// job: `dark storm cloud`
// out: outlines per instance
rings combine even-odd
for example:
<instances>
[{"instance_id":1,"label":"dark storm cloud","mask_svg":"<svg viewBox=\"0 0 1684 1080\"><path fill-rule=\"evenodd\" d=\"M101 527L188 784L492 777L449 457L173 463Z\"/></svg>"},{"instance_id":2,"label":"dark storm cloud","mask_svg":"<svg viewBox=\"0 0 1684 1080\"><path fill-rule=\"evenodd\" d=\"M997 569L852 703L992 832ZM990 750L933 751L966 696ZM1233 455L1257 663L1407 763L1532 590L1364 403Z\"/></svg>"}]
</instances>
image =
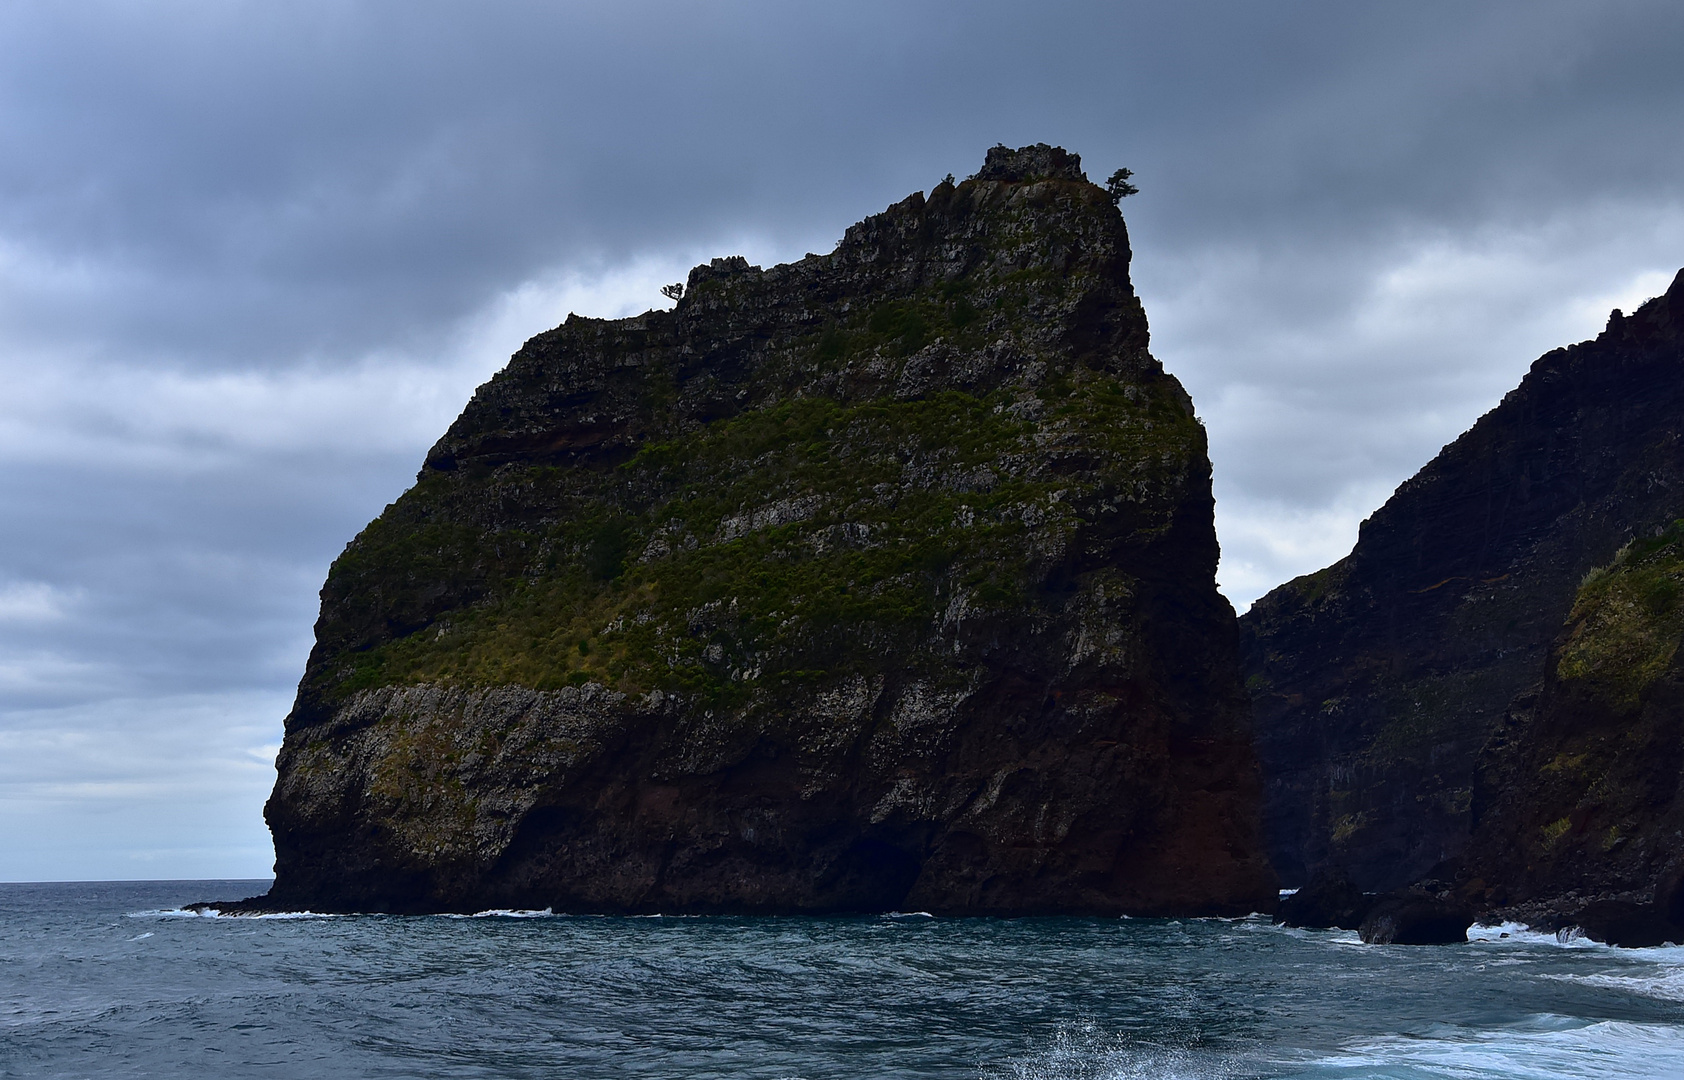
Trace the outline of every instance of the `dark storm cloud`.
<instances>
[{"instance_id":1,"label":"dark storm cloud","mask_svg":"<svg viewBox=\"0 0 1684 1080\"><path fill-rule=\"evenodd\" d=\"M1240 600L1343 553L1362 514L1506 390L1539 352L1596 331L1608 307L1659 290L1684 258L1683 11L1675 3L906 3L301 3L69 3L0 9L0 495L0 827L40 838L0 860L0 877L261 872L263 762L307 646L317 586L337 549L407 483L425 446L512 347L574 308L602 315L640 309L694 260L738 250L767 261L828 248L850 222L950 173L971 173L991 143L1057 142L1079 152L1096 179L1127 163L1145 190L1125 203L1157 353L1191 388L1212 433L1227 591Z\"/></svg>"},{"instance_id":2,"label":"dark storm cloud","mask_svg":"<svg viewBox=\"0 0 1684 1080\"><path fill-rule=\"evenodd\" d=\"M419 341L522 275L571 256L714 242L749 229L789 242L822 240L887 197L975 167L981 147L995 141L1062 140L1103 170L1125 159L1153 179L1150 213L1185 238L1249 236L1294 245L1415 220L1465 221L1530 200L1538 212L1591 186L1606 195L1670 182L1679 151L1645 121L1680 103L1666 7L1557 5L1175 5L857 4L815 11L775 4L484 5L304 3L281 10L261 5L75 5L9 9L1 118L0 225L37 287L15 332L122 335L123 343L213 365L373 347L404 333Z\"/></svg>"}]
</instances>

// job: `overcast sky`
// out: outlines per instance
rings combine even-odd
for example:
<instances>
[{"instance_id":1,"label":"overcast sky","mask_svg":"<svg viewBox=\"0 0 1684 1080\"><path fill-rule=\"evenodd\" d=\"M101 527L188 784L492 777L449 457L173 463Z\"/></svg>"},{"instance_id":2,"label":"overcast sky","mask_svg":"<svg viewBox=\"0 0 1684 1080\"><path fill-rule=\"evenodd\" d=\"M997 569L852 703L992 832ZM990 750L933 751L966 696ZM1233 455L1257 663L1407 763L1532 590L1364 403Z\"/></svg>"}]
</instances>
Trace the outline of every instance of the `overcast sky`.
<instances>
[{"instance_id":1,"label":"overcast sky","mask_svg":"<svg viewBox=\"0 0 1684 1080\"><path fill-rule=\"evenodd\" d=\"M664 303L656 290L707 257L740 253L763 265L830 249L847 225L951 174L974 173L988 145L1048 141L1080 153L1093 179L1129 165L1142 192L1124 203L1156 354L1189 388L1212 436L1224 591L1238 605L1346 553L1363 516L1511 387L1540 352L1596 334L1610 311L1662 291L1684 257L1684 4L1653 2L1212 2L484 3L194 0L0 6L0 880L265 876L273 855L259 814L328 564L351 536L411 482L426 448L521 341L573 312L615 317Z\"/></svg>"}]
</instances>

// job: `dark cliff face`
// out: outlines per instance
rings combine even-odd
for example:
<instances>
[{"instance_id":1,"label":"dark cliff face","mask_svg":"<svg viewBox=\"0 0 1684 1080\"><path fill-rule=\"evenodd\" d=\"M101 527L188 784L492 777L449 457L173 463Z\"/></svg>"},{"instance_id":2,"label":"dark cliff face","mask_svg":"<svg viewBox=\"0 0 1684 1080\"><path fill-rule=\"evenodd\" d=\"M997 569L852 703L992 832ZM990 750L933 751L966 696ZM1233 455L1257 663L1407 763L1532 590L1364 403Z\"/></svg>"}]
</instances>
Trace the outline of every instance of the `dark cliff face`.
<instances>
[{"instance_id":1,"label":"dark cliff face","mask_svg":"<svg viewBox=\"0 0 1684 1080\"><path fill-rule=\"evenodd\" d=\"M1230 608L1214 589L1216 546L1204 434L1182 389L1147 352L1147 323L1128 279L1128 236L1111 198L1083 178L1076 156L1046 146L992 151L976 178L937 186L851 228L834 253L764 270L730 258L694 269L678 308L612 322L577 318L528 342L431 451L416 485L362 532L334 565L267 810L279 857L271 906L405 910L529 907L605 911L1243 912L1271 907L1274 885L1256 830L1258 791Z\"/></svg>"},{"instance_id":2,"label":"dark cliff face","mask_svg":"<svg viewBox=\"0 0 1684 1080\"><path fill-rule=\"evenodd\" d=\"M1476 831L1459 872L1466 891L1485 905L1516 908L1524 917L1571 917L1587 903L1612 901L1645 904L1677 895L1674 883L1684 862L1684 658L1678 650L1684 636L1684 520L1657 533L1634 538L1607 567L1592 570L1578 590L1565 628L1556 640L1541 688L1520 694L1482 754L1475 789ZM1684 926L1684 909L1664 913L1675 925L1673 939Z\"/></svg>"},{"instance_id":3,"label":"dark cliff face","mask_svg":"<svg viewBox=\"0 0 1684 1080\"><path fill-rule=\"evenodd\" d=\"M1474 823L1476 772L1481 748L1502 724L1515 695L1538 683L1586 572L1609 561L1625 541L1671 522L1684 508L1684 280L1682 273L1667 293L1626 318L1616 314L1599 338L1540 357L1519 387L1405 484L1362 527L1356 548L1338 564L1275 589L1241 619L1243 650L1266 780L1266 828L1275 864L1290 883L1327 864L1341 864L1369 890L1401 886L1464 850Z\"/></svg>"}]
</instances>

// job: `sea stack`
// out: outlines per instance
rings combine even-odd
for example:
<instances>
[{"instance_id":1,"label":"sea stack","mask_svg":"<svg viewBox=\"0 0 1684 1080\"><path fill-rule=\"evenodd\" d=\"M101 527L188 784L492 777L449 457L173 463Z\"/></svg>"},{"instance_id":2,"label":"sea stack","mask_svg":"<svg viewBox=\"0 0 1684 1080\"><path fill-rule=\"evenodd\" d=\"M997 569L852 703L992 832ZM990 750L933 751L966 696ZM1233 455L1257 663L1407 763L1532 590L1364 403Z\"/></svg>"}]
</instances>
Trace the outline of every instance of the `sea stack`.
<instances>
[{"instance_id":1,"label":"sea stack","mask_svg":"<svg viewBox=\"0 0 1684 1080\"><path fill-rule=\"evenodd\" d=\"M333 566L266 811L278 853L274 891L250 907L409 911L545 908L575 912L832 912L1241 914L1272 909L1276 886L1257 829L1260 794L1231 608L1215 589L1216 543L1205 433L1182 386L1149 354L1147 321L1129 280L1129 238L1114 198L1086 180L1075 154L1043 145L993 149L974 178L944 182L850 228L834 252L764 270L732 257L694 268L676 308L613 321L576 317L528 342L476 395L429 455L415 485L356 537Z\"/></svg>"},{"instance_id":2,"label":"sea stack","mask_svg":"<svg viewBox=\"0 0 1684 1080\"><path fill-rule=\"evenodd\" d=\"M1651 898L1681 861L1680 685L1676 654L1684 624L1678 601L1682 560L1675 520L1684 514L1684 277L1682 271L1667 292L1628 316L1616 310L1598 338L1543 355L1515 390L1397 491L1362 527L1352 554L1327 569L1289 582L1261 599L1240 621L1266 784L1266 824L1273 861L1288 884L1301 883L1326 866L1342 867L1362 889L1383 892L1429 876L1440 893L1455 889L1483 911L1522 901L1561 912L1594 897Z\"/></svg>"}]
</instances>

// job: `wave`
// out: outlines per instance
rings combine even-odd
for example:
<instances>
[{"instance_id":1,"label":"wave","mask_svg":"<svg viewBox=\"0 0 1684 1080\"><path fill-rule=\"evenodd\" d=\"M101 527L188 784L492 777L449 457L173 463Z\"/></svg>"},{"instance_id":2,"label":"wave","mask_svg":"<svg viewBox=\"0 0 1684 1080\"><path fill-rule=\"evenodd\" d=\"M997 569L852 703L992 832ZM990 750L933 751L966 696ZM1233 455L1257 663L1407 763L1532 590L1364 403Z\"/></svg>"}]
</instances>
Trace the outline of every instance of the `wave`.
<instances>
[{"instance_id":1,"label":"wave","mask_svg":"<svg viewBox=\"0 0 1684 1080\"><path fill-rule=\"evenodd\" d=\"M1534 930L1527 924L1515 922L1504 922L1496 925L1475 924L1468 929L1468 941L1489 944L1556 945L1579 949L1608 947L1582 936L1568 935Z\"/></svg>"},{"instance_id":2,"label":"wave","mask_svg":"<svg viewBox=\"0 0 1684 1080\"><path fill-rule=\"evenodd\" d=\"M304 911L251 914L239 912L227 913L213 907L196 906L128 912L126 918L162 918L268 920L322 919L335 918L399 918L406 917L460 919L506 918L511 919L604 919L623 918L646 919L740 919L744 916L730 915L719 916L688 913L660 913L617 915L609 914L556 912L552 909L488 909L472 913L456 913L444 912L413 916L397 916L380 912L330 913ZM930 911L891 911L880 914L878 918L888 920L922 920L936 918Z\"/></svg>"},{"instance_id":3,"label":"wave","mask_svg":"<svg viewBox=\"0 0 1684 1080\"><path fill-rule=\"evenodd\" d=\"M307 911L289 912L272 912L260 914L226 913L212 907L196 908L177 908L146 910L125 913L127 918L160 918L266 920L312 920L346 918L356 917L351 915Z\"/></svg>"},{"instance_id":4,"label":"wave","mask_svg":"<svg viewBox=\"0 0 1684 1080\"><path fill-rule=\"evenodd\" d=\"M1336 1054L1315 1061L1301 1071L1288 1074L1294 1080L1381 1078L1388 1080L1593 1080L1649 1080L1656 1077L1684 1075L1684 1030L1676 1026L1622 1021L1585 1022L1562 1016L1541 1015L1524 1025L1485 1031L1443 1028L1418 1036L1388 1036L1355 1044Z\"/></svg>"},{"instance_id":5,"label":"wave","mask_svg":"<svg viewBox=\"0 0 1684 1080\"><path fill-rule=\"evenodd\" d=\"M1558 981L1571 982L1606 989L1618 990L1667 1001L1684 1002L1684 967L1675 970L1643 975L1585 974L1556 974L1544 976Z\"/></svg>"},{"instance_id":6,"label":"wave","mask_svg":"<svg viewBox=\"0 0 1684 1080\"><path fill-rule=\"evenodd\" d=\"M1615 949L1609 946L1599 946L1619 956L1631 970L1624 972L1552 973L1542 976L1549 979L1605 989L1617 990L1666 1001L1684 1002L1684 946L1663 946L1639 949Z\"/></svg>"},{"instance_id":7,"label":"wave","mask_svg":"<svg viewBox=\"0 0 1684 1080\"><path fill-rule=\"evenodd\" d=\"M1684 946L1668 945L1636 948L1610 945L1587 937L1575 928L1554 933L1534 930L1524 923L1507 922L1497 925L1488 926L1476 924L1468 929L1469 942L1509 944L1549 945L1578 950L1604 951L1618 956L1684 964Z\"/></svg>"},{"instance_id":8,"label":"wave","mask_svg":"<svg viewBox=\"0 0 1684 1080\"><path fill-rule=\"evenodd\" d=\"M1281 1080L1582 1080L1648 1080L1655 1077L1684 1076L1684 1027L1616 1020L1593 1022L1545 1013L1522 1024L1483 1030L1443 1025L1419 1035L1392 1035L1356 1041L1334 1052L1290 1060L1218 1050L1157 1045L1110 1032L1094 1021L1062 1023L1049 1044L1037 1051L979 1071L982 1080L1236 1080L1268 1076Z\"/></svg>"},{"instance_id":9,"label":"wave","mask_svg":"<svg viewBox=\"0 0 1684 1080\"><path fill-rule=\"evenodd\" d=\"M1142 1042L1104 1029L1098 1022L1085 1020L1061 1024L1047 1048L981 1071L981 1080L1236 1080L1240 1077L1257 1075L1238 1058L1219 1053Z\"/></svg>"},{"instance_id":10,"label":"wave","mask_svg":"<svg viewBox=\"0 0 1684 1080\"><path fill-rule=\"evenodd\" d=\"M441 917L456 919L508 918L515 919L550 918L568 917L564 915L559 916L551 909L547 907L543 909L490 909L470 914L445 913Z\"/></svg>"}]
</instances>

